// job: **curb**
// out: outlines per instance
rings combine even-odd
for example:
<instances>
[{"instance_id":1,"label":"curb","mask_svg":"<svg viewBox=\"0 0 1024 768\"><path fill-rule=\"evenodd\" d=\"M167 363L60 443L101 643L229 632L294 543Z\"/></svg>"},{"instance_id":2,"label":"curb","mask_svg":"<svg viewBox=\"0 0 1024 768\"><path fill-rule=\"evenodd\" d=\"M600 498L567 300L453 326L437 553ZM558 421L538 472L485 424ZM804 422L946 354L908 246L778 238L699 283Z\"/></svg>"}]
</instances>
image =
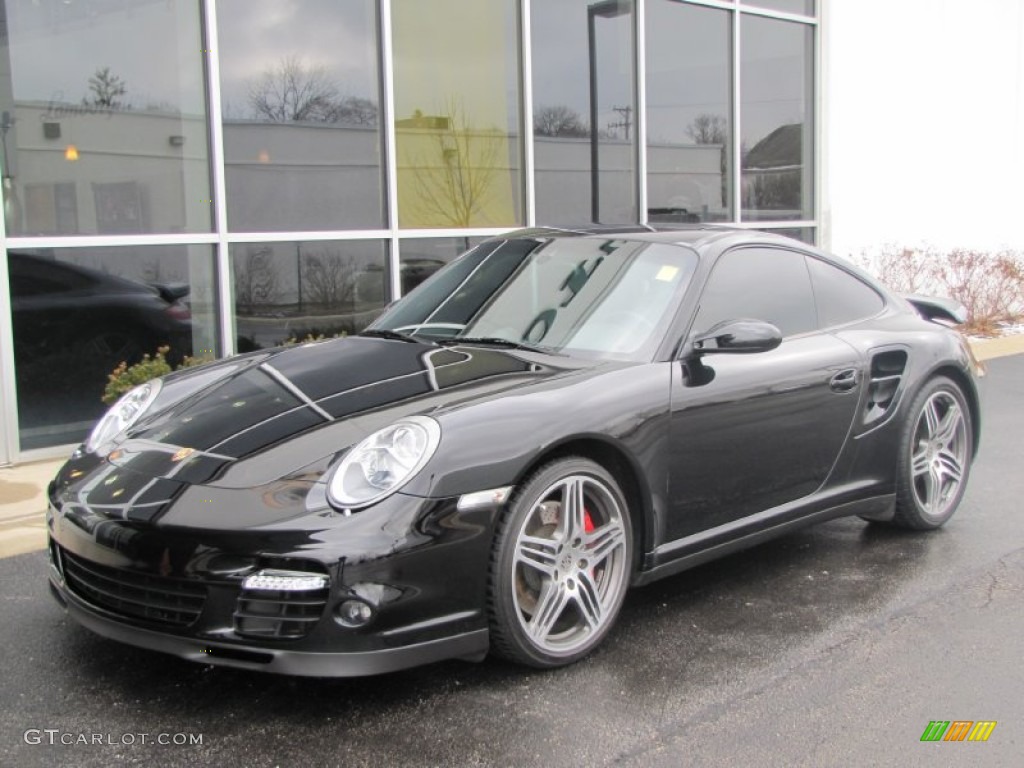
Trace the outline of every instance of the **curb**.
<instances>
[{"instance_id":1,"label":"curb","mask_svg":"<svg viewBox=\"0 0 1024 768\"><path fill-rule=\"evenodd\" d=\"M983 361L1016 354L1024 354L1024 333L996 338L970 338L969 341L977 359Z\"/></svg>"},{"instance_id":2,"label":"curb","mask_svg":"<svg viewBox=\"0 0 1024 768\"><path fill-rule=\"evenodd\" d=\"M15 467L0 469L0 558L23 554L45 548L46 544L45 510L47 505L45 489L65 459L58 459L22 465Z\"/></svg>"}]
</instances>

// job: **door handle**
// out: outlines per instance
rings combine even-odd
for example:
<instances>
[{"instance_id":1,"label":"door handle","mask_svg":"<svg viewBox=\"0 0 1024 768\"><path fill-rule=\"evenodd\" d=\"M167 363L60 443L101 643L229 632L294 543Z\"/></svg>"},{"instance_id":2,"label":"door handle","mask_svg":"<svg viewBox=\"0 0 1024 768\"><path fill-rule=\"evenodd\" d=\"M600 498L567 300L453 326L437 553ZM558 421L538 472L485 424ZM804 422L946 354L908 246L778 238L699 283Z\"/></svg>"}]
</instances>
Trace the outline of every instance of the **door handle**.
<instances>
[{"instance_id":1,"label":"door handle","mask_svg":"<svg viewBox=\"0 0 1024 768\"><path fill-rule=\"evenodd\" d=\"M858 370L853 368L840 371L831 377L829 384L830 389L835 392L842 393L851 391L856 388L859 382Z\"/></svg>"}]
</instances>

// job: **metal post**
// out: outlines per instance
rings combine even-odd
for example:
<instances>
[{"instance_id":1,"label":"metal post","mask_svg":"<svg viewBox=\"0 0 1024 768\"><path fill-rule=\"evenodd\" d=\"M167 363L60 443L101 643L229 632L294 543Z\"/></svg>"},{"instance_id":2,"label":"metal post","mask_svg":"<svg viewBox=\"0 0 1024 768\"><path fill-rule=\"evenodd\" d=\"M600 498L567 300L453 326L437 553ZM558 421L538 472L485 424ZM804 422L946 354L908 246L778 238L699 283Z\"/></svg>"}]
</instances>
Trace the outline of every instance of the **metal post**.
<instances>
[{"instance_id":1,"label":"metal post","mask_svg":"<svg viewBox=\"0 0 1024 768\"><path fill-rule=\"evenodd\" d=\"M596 59L596 30L595 25L596 5L590 5L587 10L588 14L588 52L589 66L590 130L591 180L591 213L592 221L597 224L600 220L598 126L597 128L598 110L597 64Z\"/></svg>"}]
</instances>

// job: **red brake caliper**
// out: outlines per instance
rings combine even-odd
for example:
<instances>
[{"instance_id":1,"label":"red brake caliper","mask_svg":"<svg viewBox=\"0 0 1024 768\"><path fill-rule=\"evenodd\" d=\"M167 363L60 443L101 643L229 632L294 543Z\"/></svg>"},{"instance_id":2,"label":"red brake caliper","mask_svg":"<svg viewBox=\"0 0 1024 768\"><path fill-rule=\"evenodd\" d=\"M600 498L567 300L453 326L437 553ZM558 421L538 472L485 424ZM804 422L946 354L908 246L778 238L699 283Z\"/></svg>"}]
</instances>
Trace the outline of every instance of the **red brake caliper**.
<instances>
[{"instance_id":1,"label":"red brake caliper","mask_svg":"<svg viewBox=\"0 0 1024 768\"><path fill-rule=\"evenodd\" d=\"M595 526L590 512L584 507L584 531L589 534L595 530ZM592 566L590 569L590 574L592 578L595 576L595 570Z\"/></svg>"},{"instance_id":2,"label":"red brake caliper","mask_svg":"<svg viewBox=\"0 0 1024 768\"><path fill-rule=\"evenodd\" d=\"M594 531L595 527L592 518L591 514L588 510L584 509L584 529L586 533L590 533Z\"/></svg>"}]
</instances>

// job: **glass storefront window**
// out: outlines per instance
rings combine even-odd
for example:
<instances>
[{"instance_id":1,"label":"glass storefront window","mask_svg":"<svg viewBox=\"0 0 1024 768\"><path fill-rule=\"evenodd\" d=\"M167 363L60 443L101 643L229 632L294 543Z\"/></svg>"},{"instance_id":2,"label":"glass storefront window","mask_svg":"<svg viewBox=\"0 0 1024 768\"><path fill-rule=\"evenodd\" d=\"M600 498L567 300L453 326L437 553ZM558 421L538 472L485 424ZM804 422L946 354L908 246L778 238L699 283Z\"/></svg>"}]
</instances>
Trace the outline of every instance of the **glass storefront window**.
<instances>
[{"instance_id":1,"label":"glass storefront window","mask_svg":"<svg viewBox=\"0 0 1024 768\"><path fill-rule=\"evenodd\" d=\"M813 26L744 14L741 27L741 56L742 220L753 221L809 219L813 217L813 64Z\"/></svg>"},{"instance_id":2,"label":"glass storefront window","mask_svg":"<svg viewBox=\"0 0 1024 768\"><path fill-rule=\"evenodd\" d=\"M313 338L356 334L374 320L390 300L386 242L373 240L242 243L232 245L230 249L234 290L238 352L245 352Z\"/></svg>"},{"instance_id":3,"label":"glass storefront window","mask_svg":"<svg viewBox=\"0 0 1024 768\"><path fill-rule=\"evenodd\" d=\"M635 71L633 37L633 5L629 0L546 0L531 6L532 69L536 220L541 224L571 224L583 222L630 223L637 222L636 189Z\"/></svg>"},{"instance_id":4,"label":"glass storefront window","mask_svg":"<svg viewBox=\"0 0 1024 768\"><path fill-rule=\"evenodd\" d=\"M406 294L447 263L487 238L453 237L451 238L413 238L403 239L400 243L400 280L402 295Z\"/></svg>"},{"instance_id":5,"label":"glass storefront window","mask_svg":"<svg viewBox=\"0 0 1024 768\"><path fill-rule=\"evenodd\" d=\"M518 4L513 0L396 0L392 1L396 147L399 222L402 228L507 227L522 222L522 187L519 140L519 67Z\"/></svg>"},{"instance_id":6,"label":"glass storefront window","mask_svg":"<svg viewBox=\"0 0 1024 768\"><path fill-rule=\"evenodd\" d=\"M810 16L814 14L815 10L815 4L814 0L744 0L745 4L762 8L789 13L806 15Z\"/></svg>"},{"instance_id":7,"label":"glass storefront window","mask_svg":"<svg viewBox=\"0 0 1024 768\"><path fill-rule=\"evenodd\" d=\"M815 245L816 233L816 228L804 227L806 228L765 228L761 230L770 233L792 238L803 242L810 245Z\"/></svg>"},{"instance_id":8,"label":"glass storefront window","mask_svg":"<svg viewBox=\"0 0 1024 768\"><path fill-rule=\"evenodd\" d=\"M8 256L21 450L74 443L82 440L107 407L101 401L109 373L122 361L133 363L163 346L170 347L166 357L173 367L185 356L214 357L217 346L216 284L211 246L167 246L20 249L8 251Z\"/></svg>"},{"instance_id":9,"label":"glass storefront window","mask_svg":"<svg viewBox=\"0 0 1024 768\"><path fill-rule=\"evenodd\" d=\"M172 361L218 349L218 295L213 240L228 240L234 297L239 351L362 330L393 297L392 286L406 294L446 263L487 238L452 236L524 225L527 187L532 183L537 225L617 224L737 221L813 243L818 235L815 219L814 16L822 7L813 0L747 0L709 5L685 0L645 0L644 28L637 30L634 0L387 0L218 0L212 4L147 0L0 0L0 176L9 260L14 363L0 377L16 386L18 401L5 404L8 424L19 414L22 451L79 441L103 410L99 397L112 367L168 344ZM206 84L215 63L222 121L226 199L215 200ZM521 10L529 7L532 114L523 115ZM637 33L645 53L646 147L637 147ZM524 121L532 126L533 179L523 178ZM217 12L218 40L203 31L204 8ZM382 18L390 18L391 62L384 62ZM227 232L215 231L214 210L226 211ZM384 102L386 72L393 74L393 105ZM395 145L389 156L385 112L393 122ZM646 179L636 175L640 149L646 159ZM647 211L638 209L639 191L646 190ZM170 240L176 245L125 245Z\"/></svg>"},{"instance_id":10,"label":"glass storefront window","mask_svg":"<svg viewBox=\"0 0 1024 768\"><path fill-rule=\"evenodd\" d=\"M212 220L204 78L199 4L123 0L119 2L6 2L0 4L5 30L0 46L0 140L2 151L4 210L8 236L209 232Z\"/></svg>"},{"instance_id":11,"label":"glass storefront window","mask_svg":"<svg viewBox=\"0 0 1024 768\"><path fill-rule=\"evenodd\" d=\"M318 0L221 0L217 2L228 224L232 231L319 231L339 229L374 229L386 226L381 157L382 136L377 11L376 0L351 0L341 3Z\"/></svg>"},{"instance_id":12,"label":"glass storefront window","mask_svg":"<svg viewBox=\"0 0 1024 768\"><path fill-rule=\"evenodd\" d=\"M648 220L652 223L672 223L731 220L731 149L732 124L730 100L731 78L731 12L681 3L676 0L652 0L646 6L647 168Z\"/></svg>"}]
</instances>

